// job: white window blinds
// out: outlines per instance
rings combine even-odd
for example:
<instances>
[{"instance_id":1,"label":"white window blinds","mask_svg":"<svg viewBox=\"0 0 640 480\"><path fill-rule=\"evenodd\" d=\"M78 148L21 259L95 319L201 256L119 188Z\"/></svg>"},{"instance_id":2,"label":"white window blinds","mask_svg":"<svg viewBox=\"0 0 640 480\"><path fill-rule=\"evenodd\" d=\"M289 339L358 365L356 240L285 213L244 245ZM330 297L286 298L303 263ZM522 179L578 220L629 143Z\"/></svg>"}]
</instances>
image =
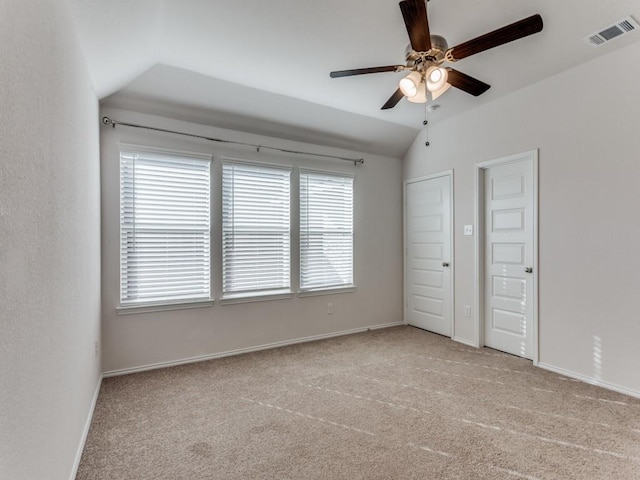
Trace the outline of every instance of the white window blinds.
<instances>
[{"instance_id":1,"label":"white window blinds","mask_svg":"<svg viewBox=\"0 0 640 480\"><path fill-rule=\"evenodd\" d=\"M260 166L239 163L225 162L223 166L223 222L222 226L223 244L223 294L229 295L240 294L256 294L286 290L290 289L290 169Z\"/></svg>"},{"instance_id":2,"label":"white window blinds","mask_svg":"<svg viewBox=\"0 0 640 480\"><path fill-rule=\"evenodd\" d=\"M140 151L122 151L120 157L120 213L121 233L120 258L121 264L121 306L152 303L177 303L185 301L208 300L210 296L210 159Z\"/></svg>"},{"instance_id":3,"label":"white window blinds","mask_svg":"<svg viewBox=\"0 0 640 480\"><path fill-rule=\"evenodd\" d=\"M353 285L353 177L303 171L300 171L300 290L310 290L345 287Z\"/></svg>"}]
</instances>

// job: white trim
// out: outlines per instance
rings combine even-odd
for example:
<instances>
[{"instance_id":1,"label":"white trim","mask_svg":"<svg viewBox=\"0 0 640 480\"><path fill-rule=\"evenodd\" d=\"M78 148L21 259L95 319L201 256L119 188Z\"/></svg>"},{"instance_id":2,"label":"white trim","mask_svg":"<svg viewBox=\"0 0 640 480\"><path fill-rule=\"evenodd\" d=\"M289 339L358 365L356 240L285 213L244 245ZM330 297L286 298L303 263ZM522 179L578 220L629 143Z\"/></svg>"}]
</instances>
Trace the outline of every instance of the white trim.
<instances>
[{"instance_id":1,"label":"white trim","mask_svg":"<svg viewBox=\"0 0 640 480\"><path fill-rule=\"evenodd\" d=\"M299 297L322 295L337 293L343 293L355 291L356 271L356 257L355 253L356 249L355 212L356 208L355 206L356 178L354 173L346 173L332 172L303 168L298 168L296 177L297 183L297 198L296 202L297 208L296 228L297 242L297 284ZM347 179L351 181L351 204L350 208L351 220L351 283L334 286L322 286L306 288L302 287L302 268L303 264L302 257L303 249L302 214L303 210L302 205L309 202L303 202L302 193L302 186L309 182L302 182L302 175L322 175L339 179ZM325 294L323 290L330 290ZM338 292L341 288L344 292Z\"/></svg>"},{"instance_id":2,"label":"white trim","mask_svg":"<svg viewBox=\"0 0 640 480\"><path fill-rule=\"evenodd\" d=\"M123 203L122 197L123 193L122 163L123 153L132 153L136 154L153 153L173 158L178 157L186 158L207 164L209 207L208 217L209 249L209 260L208 297L212 296L212 279L211 275L212 267L211 237L212 229L212 206L213 196L211 192L213 186L212 171L214 166L213 155L175 150L165 148L140 146L119 142L119 164L118 168L119 178L119 201L118 205L119 211L119 265L118 269L119 275L118 285L119 289L119 301L122 302L123 284L123 265L122 261L123 247L122 243L123 227L122 215ZM201 296L195 299L177 299L166 301L144 301L140 303L130 302L124 305L120 303L116 308L116 315L122 315L188 308L206 307L213 305L213 299ZM134 184L135 184L136 159L133 160ZM133 225L134 229L134 237L136 224L134 219ZM195 305L203 302L209 302L209 304ZM134 199L135 197L135 186L134 187Z\"/></svg>"},{"instance_id":3,"label":"white trim","mask_svg":"<svg viewBox=\"0 0 640 480\"><path fill-rule=\"evenodd\" d=\"M103 375L100 375L96 386L91 404L79 444L73 464L70 476L70 480L75 480L77 474L81 459L92 421L100 390L103 377Z\"/></svg>"},{"instance_id":4,"label":"white trim","mask_svg":"<svg viewBox=\"0 0 640 480\"><path fill-rule=\"evenodd\" d=\"M392 322L394 323L381 324L341 331L294 339L251 347L244 348L223 352L193 357L172 361L162 362L135 367L104 372L103 377L105 378L142 372L157 369L211 360L225 357L271 349L286 346L326 339L374 330L405 325L401 322Z\"/></svg>"},{"instance_id":5,"label":"white trim","mask_svg":"<svg viewBox=\"0 0 640 480\"><path fill-rule=\"evenodd\" d=\"M636 398L640 398L640 391L630 389L611 383L595 379L575 372L551 365L545 363L539 362L537 366L542 369L581 381L585 383L598 386L620 393L631 396Z\"/></svg>"},{"instance_id":6,"label":"white trim","mask_svg":"<svg viewBox=\"0 0 640 480\"><path fill-rule=\"evenodd\" d=\"M402 279L403 283L402 290L402 308L403 312L402 317L404 325L408 325L407 316L408 299L407 294L407 283L406 279L407 273L407 258L408 254L407 249L407 187L409 180L405 180L403 183L403 189L402 210L403 214L402 245L402 254L403 264Z\"/></svg>"},{"instance_id":7,"label":"white trim","mask_svg":"<svg viewBox=\"0 0 640 480\"><path fill-rule=\"evenodd\" d=\"M533 166L533 273L532 283L533 293L533 365L538 367L539 359L539 329L538 306L539 299L538 278L538 221L538 149L475 164L474 181L476 194L475 199L475 206L474 219L476 227L475 246L475 306L477 318L474 323L475 331L475 347L484 347L484 298L483 294L484 278L484 271L483 267L484 255L484 170L494 166L519 162L525 160L532 160Z\"/></svg>"},{"instance_id":8,"label":"white trim","mask_svg":"<svg viewBox=\"0 0 640 480\"><path fill-rule=\"evenodd\" d=\"M473 341L459 337L452 337L452 340L459 343L472 347L477 348Z\"/></svg>"},{"instance_id":9,"label":"white trim","mask_svg":"<svg viewBox=\"0 0 640 480\"><path fill-rule=\"evenodd\" d=\"M475 238L474 241L474 257L475 261L474 270L475 289L474 296L474 306L476 314L476 320L473 324L474 328L474 336L473 347L480 348L484 342L484 337L481 325L482 321L481 319L484 306L483 297L483 284L482 280L483 272L481 261L483 259L484 245L484 228L481 227L484 225L484 213L480 206L484 205L484 181L483 172L477 164L474 173L474 184L475 188L474 209Z\"/></svg>"},{"instance_id":10,"label":"white trim","mask_svg":"<svg viewBox=\"0 0 640 480\"><path fill-rule=\"evenodd\" d=\"M212 307L214 300L198 300L200 301L165 303L132 305L121 306L117 307L116 310L118 316L125 315L129 315L165 311Z\"/></svg>"},{"instance_id":11,"label":"white trim","mask_svg":"<svg viewBox=\"0 0 640 480\"><path fill-rule=\"evenodd\" d=\"M406 209L407 202L406 195L407 184L416 183L442 177L449 177L450 199L450 261L450 287L451 301L450 310L451 314L450 325L450 336L453 340L455 329L455 229L454 204L455 200L454 187L454 170L450 169L436 173L414 178L404 180L403 185L403 320L404 324L408 325L407 317L408 297L406 275L407 277L407 255L406 230L407 226Z\"/></svg>"},{"instance_id":12,"label":"white trim","mask_svg":"<svg viewBox=\"0 0 640 480\"><path fill-rule=\"evenodd\" d=\"M450 308L451 316L451 338L453 338L455 334L455 268L456 264L455 259L455 210L454 206L455 202L454 179L454 171L452 168L449 175L450 191L450 261L450 290L451 304Z\"/></svg>"},{"instance_id":13,"label":"white trim","mask_svg":"<svg viewBox=\"0 0 640 480\"><path fill-rule=\"evenodd\" d=\"M533 357L532 361L534 366L538 366L539 362L539 277L538 273L539 261L538 255L539 251L539 210L538 206L539 198L539 182L538 171L539 165L538 161L539 157L538 149L531 151L533 163L533 180L534 184L533 197L533 277L533 319L534 323L533 334Z\"/></svg>"}]
</instances>

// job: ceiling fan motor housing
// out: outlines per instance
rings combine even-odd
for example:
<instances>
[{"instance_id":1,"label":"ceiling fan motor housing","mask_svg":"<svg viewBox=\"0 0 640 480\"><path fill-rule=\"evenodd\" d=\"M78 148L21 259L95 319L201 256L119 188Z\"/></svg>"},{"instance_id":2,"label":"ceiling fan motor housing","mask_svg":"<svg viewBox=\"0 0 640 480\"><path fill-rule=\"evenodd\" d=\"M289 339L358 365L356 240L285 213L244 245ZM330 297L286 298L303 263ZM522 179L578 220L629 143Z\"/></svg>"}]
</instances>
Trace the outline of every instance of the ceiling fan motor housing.
<instances>
[{"instance_id":1,"label":"ceiling fan motor housing","mask_svg":"<svg viewBox=\"0 0 640 480\"><path fill-rule=\"evenodd\" d=\"M448 43L444 37L437 35L431 35L431 49L426 52L418 52L412 49L410 43L405 50L406 66L409 67L415 67L422 63L429 64L432 62L439 63L443 63L445 54L448 48Z\"/></svg>"},{"instance_id":2,"label":"ceiling fan motor housing","mask_svg":"<svg viewBox=\"0 0 640 480\"><path fill-rule=\"evenodd\" d=\"M437 60L441 60L444 58L444 54L448 49L448 44L445 38L441 36L437 35L431 35L431 41L432 47L430 51L430 56L432 56Z\"/></svg>"}]
</instances>

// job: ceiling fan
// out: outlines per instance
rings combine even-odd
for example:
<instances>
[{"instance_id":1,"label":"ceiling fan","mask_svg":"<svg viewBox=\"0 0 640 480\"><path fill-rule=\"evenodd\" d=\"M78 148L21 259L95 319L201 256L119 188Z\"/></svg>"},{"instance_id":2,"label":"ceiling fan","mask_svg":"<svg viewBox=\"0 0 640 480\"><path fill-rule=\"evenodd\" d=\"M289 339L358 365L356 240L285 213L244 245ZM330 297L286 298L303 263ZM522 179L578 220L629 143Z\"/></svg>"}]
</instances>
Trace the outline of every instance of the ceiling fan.
<instances>
[{"instance_id":1,"label":"ceiling fan","mask_svg":"<svg viewBox=\"0 0 640 480\"><path fill-rule=\"evenodd\" d=\"M489 89L490 85L452 68L441 66L446 62L452 63L478 53L539 32L543 29L543 22L539 13L450 48L444 38L430 33L425 0L403 0L399 4L411 43L407 48L405 65L392 65L330 72L330 77L335 78L373 73L410 71L408 76L400 80L399 87L382 107L383 110L393 108L405 96L412 103L426 103L428 94L434 100L453 86L477 97Z\"/></svg>"}]
</instances>

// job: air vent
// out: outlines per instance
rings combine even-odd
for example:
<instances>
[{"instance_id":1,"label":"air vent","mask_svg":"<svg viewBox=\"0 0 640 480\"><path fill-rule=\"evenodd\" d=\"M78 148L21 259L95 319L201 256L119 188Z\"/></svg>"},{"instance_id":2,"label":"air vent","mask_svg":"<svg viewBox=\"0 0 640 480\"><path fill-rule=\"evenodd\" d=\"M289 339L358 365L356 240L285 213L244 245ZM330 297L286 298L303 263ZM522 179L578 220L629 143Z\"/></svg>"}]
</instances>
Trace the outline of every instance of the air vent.
<instances>
[{"instance_id":1,"label":"air vent","mask_svg":"<svg viewBox=\"0 0 640 480\"><path fill-rule=\"evenodd\" d=\"M629 16L602 30L594 33L585 37L584 36L584 41L591 45L593 47L598 47L614 39L640 28L640 25L630 16Z\"/></svg>"}]
</instances>

